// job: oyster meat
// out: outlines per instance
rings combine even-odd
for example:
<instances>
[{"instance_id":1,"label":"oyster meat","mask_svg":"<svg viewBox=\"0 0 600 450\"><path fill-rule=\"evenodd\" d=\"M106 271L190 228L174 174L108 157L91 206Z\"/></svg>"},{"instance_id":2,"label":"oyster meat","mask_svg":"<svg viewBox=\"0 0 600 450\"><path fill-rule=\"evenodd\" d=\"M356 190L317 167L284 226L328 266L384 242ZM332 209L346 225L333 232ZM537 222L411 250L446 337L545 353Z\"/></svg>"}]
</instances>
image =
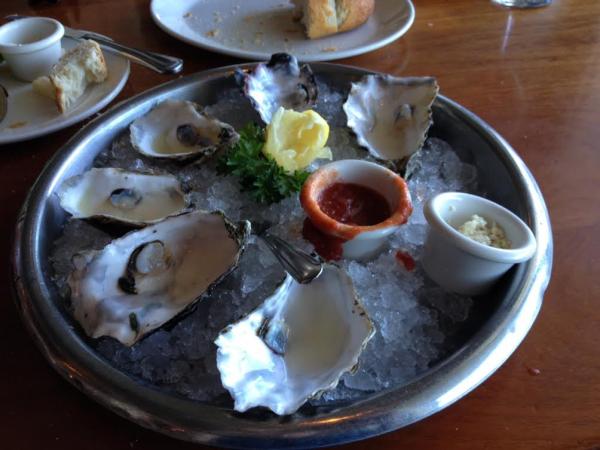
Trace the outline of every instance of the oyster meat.
<instances>
[{"instance_id":1,"label":"oyster meat","mask_svg":"<svg viewBox=\"0 0 600 450\"><path fill-rule=\"evenodd\" d=\"M347 125L355 132L359 144L365 147L376 159L398 161L405 160L421 148L426 138L427 131L432 123L431 114L431 106L438 92L438 86L434 77L407 77L403 78L386 75L367 75L359 83L353 83L349 96L343 107L347 117Z\"/></svg>"},{"instance_id":2,"label":"oyster meat","mask_svg":"<svg viewBox=\"0 0 600 450\"><path fill-rule=\"evenodd\" d=\"M288 275L281 286L259 307L242 320L225 328L215 340L217 347L217 364L223 386L229 391L235 402L235 410L242 412L257 406L266 406L279 415L292 414L308 399L336 386L342 374L355 369L361 352L374 333L373 325L356 296L350 277L341 269L333 265L325 265L322 274L309 284L299 284Z\"/></svg>"},{"instance_id":3,"label":"oyster meat","mask_svg":"<svg viewBox=\"0 0 600 450\"><path fill-rule=\"evenodd\" d=\"M185 209L187 203L179 182L173 175L150 175L137 173L114 168L93 168L83 174L70 178L63 183L57 191L61 206L66 211L76 218L87 218L98 217L106 220L141 226L159 221L168 216L179 214Z\"/></svg>"},{"instance_id":4,"label":"oyster meat","mask_svg":"<svg viewBox=\"0 0 600 450\"><path fill-rule=\"evenodd\" d=\"M182 215L171 217L159 223L131 233L113 241L100 251L90 251L76 254L73 259L74 269L68 279L74 316L90 337L111 336L126 345L131 346L146 334L162 325L193 304L214 284L236 267L250 231L250 222L231 223L220 213L194 211Z\"/></svg>"},{"instance_id":5,"label":"oyster meat","mask_svg":"<svg viewBox=\"0 0 600 450\"><path fill-rule=\"evenodd\" d=\"M238 69L236 76L243 84L244 93L250 100L264 122L268 125L279 107L300 111L308 109L316 103L318 92L316 81L311 69L308 65L299 66L297 59L293 56L285 53L272 54L269 63L259 63L252 72L246 73Z\"/></svg>"},{"instance_id":6,"label":"oyster meat","mask_svg":"<svg viewBox=\"0 0 600 450\"><path fill-rule=\"evenodd\" d=\"M159 104L148 113L134 121L130 126L130 136L133 147L144 155L157 158L168 158L183 159L205 157L212 155L217 149L234 144L239 138L233 127L206 114L199 105L189 101L175 100L165 100Z\"/></svg>"}]
</instances>

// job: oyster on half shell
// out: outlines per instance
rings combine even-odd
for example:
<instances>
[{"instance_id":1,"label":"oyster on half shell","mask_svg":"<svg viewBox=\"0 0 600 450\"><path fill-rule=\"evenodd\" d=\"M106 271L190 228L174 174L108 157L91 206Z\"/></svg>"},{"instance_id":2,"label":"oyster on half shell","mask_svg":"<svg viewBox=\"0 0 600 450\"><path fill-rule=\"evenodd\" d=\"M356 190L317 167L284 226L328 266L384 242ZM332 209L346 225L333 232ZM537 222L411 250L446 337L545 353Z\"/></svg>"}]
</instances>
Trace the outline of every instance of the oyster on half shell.
<instances>
[{"instance_id":1,"label":"oyster on half shell","mask_svg":"<svg viewBox=\"0 0 600 450\"><path fill-rule=\"evenodd\" d=\"M235 74L239 82L243 83L244 94L248 97L263 121L267 124L271 123L271 118L280 107L297 111L304 111L315 104L318 96L318 90L314 75L308 65L299 66L297 59L293 56L285 53L272 54L270 62L258 64L252 72L246 73L238 69Z\"/></svg>"},{"instance_id":2,"label":"oyster on half shell","mask_svg":"<svg viewBox=\"0 0 600 450\"><path fill-rule=\"evenodd\" d=\"M131 346L146 334L159 327L196 302L212 285L220 280L236 267L250 231L250 224L246 221L235 224L228 221L222 213L210 213L202 211L194 211L166 219L161 222L133 232L113 241L100 251L89 251L76 254L73 259L74 269L68 279L74 316L90 337L111 336L126 345Z\"/></svg>"},{"instance_id":3,"label":"oyster on half shell","mask_svg":"<svg viewBox=\"0 0 600 450\"><path fill-rule=\"evenodd\" d=\"M186 208L187 202L179 182L173 175L153 175L136 173L114 168L94 168L84 173L68 179L56 190L62 208L76 218L97 218L139 226L157 222L168 216L179 214Z\"/></svg>"},{"instance_id":4,"label":"oyster on half shell","mask_svg":"<svg viewBox=\"0 0 600 450\"><path fill-rule=\"evenodd\" d=\"M322 274L309 284L299 284L288 275L281 286L259 307L242 320L225 328L215 340L217 347L217 364L223 386L229 391L235 402L235 410L242 412L257 406L266 406L279 415L292 414L308 399L336 386L340 378L345 372L355 370L360 354L374 333L373 325L357 298L350 277L341 269L333 265L325 265Z\"/></svg>"},{"instance_id":5,"label":"oyster on half shell","mask_svg":"<svg viewBox=\"0 0 600 450\"><path fill-rule=\"evenodd\" d=\"M355 132L359 144L367 149L376 159L396 161L405 160L421 148L426 138L427 131L432 123L431 114L431 106L438 92L438 86L434 77L396 77L388 75L366 75L359 83L353 83L349 96L343 107L347 117L347 125Z\"/></svg>"},{"instance_id":6,"label":"oyster on half shell","mask_svg":"<svg viewBox=\"0 0 600 450\"><path fill-rule=\"evenodd\" d=\"M166 100L160 103L149 112L135 120L130 126L130 137L133 147L144 155L157 158L172 158L181 160L191 158L208 157L220 148L234 144L240 138L233 127L206 114L198 104L189 101L175 100Z\"/></svg>"}]
</instances>

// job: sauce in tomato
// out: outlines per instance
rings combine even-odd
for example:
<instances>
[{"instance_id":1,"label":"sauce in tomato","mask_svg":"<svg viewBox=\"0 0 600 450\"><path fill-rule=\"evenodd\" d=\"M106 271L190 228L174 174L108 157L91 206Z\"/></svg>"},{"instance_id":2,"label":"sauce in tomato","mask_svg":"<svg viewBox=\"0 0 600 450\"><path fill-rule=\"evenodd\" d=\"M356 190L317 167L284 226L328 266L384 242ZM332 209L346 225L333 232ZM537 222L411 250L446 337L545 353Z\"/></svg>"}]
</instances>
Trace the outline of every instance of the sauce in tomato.
<instances>
[{"instance_id":1,"label":"sauce in tomato","mask_svg":"<svg viewBox=\"0 0 600 450\"><path fill-rule=\"evenodd\" d=\"M318 229L309 218L306 218L303 225L302 236L314 246L316 252L324 259L328 261L341 259L343 253L343 249L342 245L345 241L342 239L327 235Z\"/></svg>"},{"instance_id":2,"label":"sauce in tomato","mask_svg":"<svg viewBox=\"0 0 600 450\"><path fill-rule=\"evenodd\" d=\"M368 226L375 225L384 221L389 218L391 214L390 207L386 199L380 194L374 190L367 187L351 183L343 183L337 182L326 188L319 197L318 204L321 210L327 215L337 221L345 224L363 226Z\"/></svg>"}]
</instances>

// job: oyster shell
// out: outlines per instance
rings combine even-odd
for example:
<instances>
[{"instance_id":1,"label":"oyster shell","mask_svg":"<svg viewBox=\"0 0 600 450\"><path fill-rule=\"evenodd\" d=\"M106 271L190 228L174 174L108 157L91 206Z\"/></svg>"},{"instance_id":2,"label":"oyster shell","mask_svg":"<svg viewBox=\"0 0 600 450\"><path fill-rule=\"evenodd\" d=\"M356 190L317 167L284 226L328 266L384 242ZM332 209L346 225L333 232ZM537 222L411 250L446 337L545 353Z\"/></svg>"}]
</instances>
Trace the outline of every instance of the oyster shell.
<instances>
[{"instance_id":1,"label":"oyster shell","mask_svg":"<svg viewBox=\"0 0 600 450\"><path fill-rule=\"evenodd\" d=\"M301 111L308 109L316 103L318 92L316 81L311 69L308 65L299 66L297 60L294 56L284 53L272 54L270 62L258 64L252 72L246 73L238 69L236 73L238 80L242 80L244 93L250 100L264 122L268 125L279 107Z\"/></svg>"},{"instance_id":2,"label":"oyster shell","mask_svg":"<svg viewBox=\"0 0 600 450\"><path fill-rule=\"evenodd\" d=\"M134 121L130 126L130 137L133 147L144 155L157 158L166 158L185 159L197 157L208 157L221 147L225 147L234 144L239 138L233 127L210 116L203 112L200 106L190 101L172 100L165 100L159 104L148 113Z\"/></svg>"},{"instance_id":3,"label":"oyster shell","mask_svg":"<svg viewBox=\"0 0 600 450\"><path fill-rule=\"evenodd\" d=\"M93 168L83 174L70 178L63 183L57 191L61 206L66 211L76 218L90 218L97 217L112 221L141 226L157 222L168 216L179 214L185 209L187 203L179 182L173 175L148 175L112 168Z\"/></svg>"},{"instance_id":4,"label":"oyster shell","mask_svg":"<svg viewBox=\"0 0 600 450\"><path fill-rule=\"evenodd\" d=\"M347 125L355 132L359 145L366 147L374 157L383 160L399 161L404 160L420 149L425 141L427 132L431 124L431 106L438 92L438 86L434 77L411 77L401 78L388 75L367 75L359 83L353 83L349 96L343 107L347 117Z\"/></svg>"},{"instance_id":5,"label":"oyster shell","mask_svg":"<svg viewBox=\"0 0 600 450\"><path fill-rule=\"evenodd\" d=\"M224 329L214 342L217 346L217 364L223 386L229 391L235 402L235 410L242 412L257 406L264 406L281 415L294 413L307 399L336 386L342 374L355 369L360 353L374 333L373 325L357 299L350 277L341 269L333 265L325 265L323 273L309 284L299 284L288 275L281 286L262 305L240 321Z\"/></svg>"},{"instance_id":6,"label":"oyster shell","mask_svg":"<svg viewBox=\"0 0 600 450\"><path fill-rule=\"evenodd\" d=\"M0 122L2 122L5 117L7 113L8 107L8 93L4 86L0 85Z\"/></svg>"},{"instance_id":7,"label":"oyster shell","mask_svg":"<svg viewBox=\"0 0 600 450\"><path fill-rule=\"evenodd\" d=\"M74 316L90 337L111 336L130 347L146 334L162 325L193 304L214 284L236 267L250 231L250 223L245 221L235 225L230 222L220 213L194 211L166 219L159 223L131 233L113 241L100 251L81 252L73 257L73 264L75 268L68 278Z\"/></svg>"}]
</instances>

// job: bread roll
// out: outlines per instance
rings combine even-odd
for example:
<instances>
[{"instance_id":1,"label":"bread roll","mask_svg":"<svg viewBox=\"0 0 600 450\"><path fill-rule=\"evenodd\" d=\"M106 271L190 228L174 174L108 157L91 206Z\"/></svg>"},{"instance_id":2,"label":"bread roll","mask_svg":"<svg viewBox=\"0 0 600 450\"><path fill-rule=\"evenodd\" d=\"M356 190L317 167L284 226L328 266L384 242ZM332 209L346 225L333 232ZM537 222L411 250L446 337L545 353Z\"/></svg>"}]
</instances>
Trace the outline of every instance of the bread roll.
<instances>
[{"instance_id":1,"label":"bread roll","mask_svg":"<svg viewBox=\"0 0 600 450\"><path fill-rule=\"evenodd\" d=\"M108 75L106 64L100 46L93 40L84 40L77 46L65 53L47 76L40 77L33 82L33 90L40 94L54 99L60 112L64 114L84 92L87 86L92 83L99 83L105 80Z\"/></svg>"},{"instance_id":2,"label":"bread roll","mask_svg":"<svg viewBox=\"0 0 600 450\"><path fill-rule=\"evenodd\" d=\"M374 9L374 0L336 0L336 7L338 27L338 32L348 31L357 27L365 23L372 14Z\"/></svg>"},{"instance_id":3,"label":"bread roll","mask_svg":"<svg viewBox=\"0 0 600 450\"><path fill-rule=\"evenodd\" d=\"M302 13L302 20L309 38L314 39L353 29L363 24L370 16L373 12L374 8L374 0L294 0L294 2L300 9Z\"/></svg>"}]
</instances>

